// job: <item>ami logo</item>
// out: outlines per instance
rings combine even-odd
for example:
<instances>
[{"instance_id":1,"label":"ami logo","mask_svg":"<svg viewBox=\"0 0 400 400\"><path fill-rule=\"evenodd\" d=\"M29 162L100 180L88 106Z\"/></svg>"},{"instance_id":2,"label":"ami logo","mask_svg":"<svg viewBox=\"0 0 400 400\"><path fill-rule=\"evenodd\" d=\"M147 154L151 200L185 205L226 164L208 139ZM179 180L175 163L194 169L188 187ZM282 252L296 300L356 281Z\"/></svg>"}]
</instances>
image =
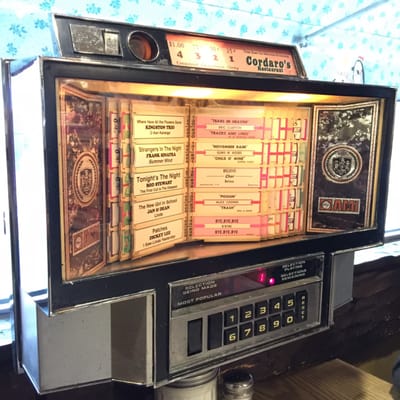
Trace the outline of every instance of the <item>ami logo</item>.
<instances>
[{"instance_id":1,"label":"ami logo","mask_svg":"<svg viewBox=\"0 0 400 400\"><path fill-rule=\"evenodd\" d=\"M318 212L323 213L346 214L360 214L360 199L348 198L324 197L320 197L318 200Z\"/></svg>"}]
</instances>

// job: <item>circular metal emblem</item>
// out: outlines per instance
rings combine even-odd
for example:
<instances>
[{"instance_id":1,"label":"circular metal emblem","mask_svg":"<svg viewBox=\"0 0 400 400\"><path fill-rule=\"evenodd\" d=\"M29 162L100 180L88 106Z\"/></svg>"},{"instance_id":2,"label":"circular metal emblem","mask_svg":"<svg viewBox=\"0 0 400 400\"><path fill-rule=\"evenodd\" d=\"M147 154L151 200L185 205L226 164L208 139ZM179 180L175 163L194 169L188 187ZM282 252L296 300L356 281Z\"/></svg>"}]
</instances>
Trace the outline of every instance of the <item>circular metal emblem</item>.
<instances>
[{"instance_id":1,"label":"circular metal emblem","mask_svg":"<svg viewBox=\"0 0 400 400\"><path fill-rule=\"evenodd\" d=\"M75 197L80 205L84 207L90 205L95 198L99 188L99 170L96 157L91 152L83 152L77 159L73 167L72 184L72 189Z\"/></svg>"},{"instance_id":2,"label":"circular metal emblem","mask_svg":"<svg viewBox=\"0 0 400 400\"><path fill-rule=\"evenodd\" d=\"M327 151L322 160L322 170L327 179L333 182L341 184L350 182L357 178L361 171L362 167L362 158L359 152L352 147L345 145L336 145Z\"/></svg>"}]
</instances>

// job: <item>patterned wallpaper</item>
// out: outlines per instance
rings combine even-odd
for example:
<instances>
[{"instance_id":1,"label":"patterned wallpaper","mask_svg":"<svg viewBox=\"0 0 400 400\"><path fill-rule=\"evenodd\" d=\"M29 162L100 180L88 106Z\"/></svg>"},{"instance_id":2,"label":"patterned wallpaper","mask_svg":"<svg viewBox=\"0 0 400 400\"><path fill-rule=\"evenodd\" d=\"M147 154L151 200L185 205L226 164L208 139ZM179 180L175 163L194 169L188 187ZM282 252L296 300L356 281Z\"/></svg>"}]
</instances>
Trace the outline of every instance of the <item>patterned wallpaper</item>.
<instances>
[{"instance_id":1,"label":"patterned wallpaper","mask_svg":"<svg viewBox=\"0 0 400 400\"><path fill-rule=\"evenodd\" d=\"M50 13L54 12L95 18L110 19L132 23L200 32L278 43L300 43L299 48L309 79L349 81L352 79L352 67L358 58L364 62L366 83L381 84L395 86L400 79L400 68L395 61L400 44L399 4L393 1L352 0L348 1L316 0L307 0L296 3L290 0L108 0L0 0L0 57L22 58L34 55L53 55ZM310 35L309 40L303 40L306 35Z\"/></svg>"}]
</instances>

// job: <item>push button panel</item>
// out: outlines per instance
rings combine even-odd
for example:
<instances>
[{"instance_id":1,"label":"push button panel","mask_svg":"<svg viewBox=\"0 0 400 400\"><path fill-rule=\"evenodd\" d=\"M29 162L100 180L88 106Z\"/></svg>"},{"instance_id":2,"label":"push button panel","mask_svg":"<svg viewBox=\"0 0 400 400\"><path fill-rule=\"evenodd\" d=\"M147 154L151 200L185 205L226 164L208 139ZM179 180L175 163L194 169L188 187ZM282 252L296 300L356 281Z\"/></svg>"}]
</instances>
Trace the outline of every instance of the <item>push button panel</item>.
<instances>
[{"instance_id":1,"label":"push button panel","mask_svg":"<svg viewBox=\"0 0 400 400\"><path fill-rule=\"evenodd\" d=\"M268 288L227 299L221 299L184 310L180 310L170 319L170 359L171 371L217 358L262 344L276 341L311 329L321 324L321 305L322 281L315 280L300 287L289 287L284 290L277 288Z\"/></svg>"},{"instance_id":2,"label":"push button panel","mask_svg":"<svg viewBox=\"0 0 400 400\"><path fill-rule=\"evenodd\" d=\"M222 325L222 313L213 314L208 316L208 328L207 332L208 342L208 350L214 349L224 345L235 343L239 340L244 340L253 337L255 333L255 328L258 335L277 330L296 323L305 322L307 319L308 297L307 290L287 294L282 297L276 297L253 304L246 304L238 308L230 309L224 312L224 328ZM199 319L188 321L188 357L199 352L191 349L198 349L198 343L200 335L198 331ZM195 326L197 335L193 335L193 326ZM270 306L268 315L267 304L271 305ZM223 334L224 338L223 344L221 340ZM259 318L267 315L267 318ZM256 314L253 310L257 310Z\"/></svg>"}]
</instances>

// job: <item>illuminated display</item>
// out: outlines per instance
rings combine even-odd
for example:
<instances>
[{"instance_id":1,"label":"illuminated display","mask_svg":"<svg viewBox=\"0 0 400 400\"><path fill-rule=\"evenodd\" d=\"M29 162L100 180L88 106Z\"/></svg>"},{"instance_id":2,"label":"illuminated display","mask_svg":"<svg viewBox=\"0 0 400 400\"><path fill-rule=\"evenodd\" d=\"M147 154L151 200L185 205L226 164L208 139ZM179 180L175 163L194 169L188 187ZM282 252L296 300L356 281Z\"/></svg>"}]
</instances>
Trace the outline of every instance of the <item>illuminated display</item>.
<instances>
[{"instance_id":1,"label":"illuminated display","mask_svg":"<svg viewBox=\"0 0 400 400\"><path fill-rule=\"evenodd\" d=\"M277 285L282 285L287 283L314 276L321 276L323 264L323 257L317 256L307 259L291 260L276 265L255 267L250 271L237 274L226 277L210 278L180 285L174 286L171 293L171 305L172 309L177 309L192 305L203 303L217 299L235 295Z\"/></svg>"},{"instance_id":2,"label":"illuminated display","mask_svg":"<svg viewBox=\"0 0 400 400\"><path fill-rule=\"evenodd\" d=\"M230 40L220 40L216 39L172 34L168 33L166 36L172 64L176 66L216 69L254 73L258 73L291 76L297 76L298 72L294 58L290 51L286 49L273 46L257 45L244 44Z\"/></svg>"},{"instance_id":3,"label":"illuminated display","mask_svg":"<svg viewBox=\"0 0 400 400\"><path fill-rule=\"evenodd\" d=\"M255 92L253 102L242 100L250 92L243 90L222 90L206 88L215 98L207 99L173 97L178 89L188 96L196 88L162 85L113 82L113 92L109 93L109 81L58 78L60 158L64 245L63 279L67 281L110 272L109 266L113 264L113 271L133 268L127 262L154 255L183 243L195 242L255 242L302 235L310 231L330 232L352 228L372 227L375 222L371 198L373 194L373 169L369 167L377 149L376 143L379 135L378 102L368 100L341 106L277 103L265 102L262 93ZM344 125L352 139L344 145L340 128ZM279 279L267 276L266 280L271 286L279 283ZM319 113L319 123L311 124L313 111ZM341 102L342 98L331 96L331 102ZM352 197L338 191L352 191ZM172 254L168 261L181 257Z\"/></svg>"}]
</instances>

